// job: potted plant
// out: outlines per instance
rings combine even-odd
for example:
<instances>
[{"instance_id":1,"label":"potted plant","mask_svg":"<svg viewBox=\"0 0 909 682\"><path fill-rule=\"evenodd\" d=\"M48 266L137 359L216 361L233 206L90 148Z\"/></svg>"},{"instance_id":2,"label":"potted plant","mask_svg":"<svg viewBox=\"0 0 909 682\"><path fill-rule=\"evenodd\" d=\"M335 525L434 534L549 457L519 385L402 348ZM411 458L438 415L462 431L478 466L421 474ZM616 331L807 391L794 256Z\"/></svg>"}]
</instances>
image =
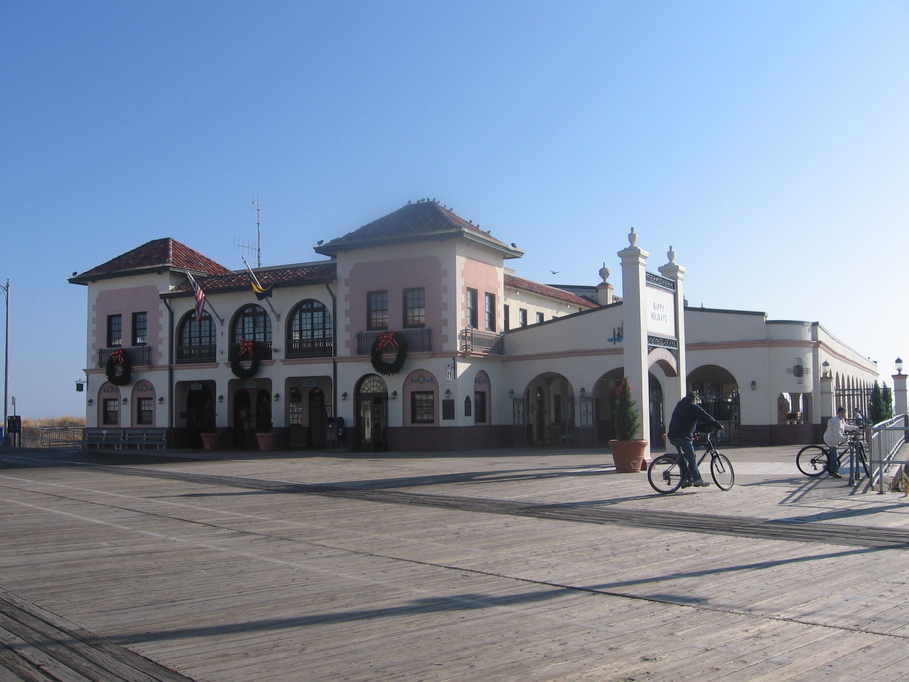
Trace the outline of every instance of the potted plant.
<instances>
[{"instance_id":1,"label":"potted plant","mask_svg":"<svg viewBox=\"0 0 909 682\"><path fill-rule=\"evenodd\" d=\"M258 445L260 451L271 451L275 449L275 443L277 434L272 431L272 424L269 422L257 428L256 436Z\"/></svg>"},{"instance_id":2,"label":"potted plant","mask_svg":"<svg viewBox=\"0 0 909 682\"><path fill-rule=\"evenodd\" d=\"M200 434L204 449L208 450L212 450L217 448L219 442L220 436L215 425L216 417L210 403L206 404L201 425Z\"/></svg>"},{"instance_id":3,"label":"potted plant","mask_svg":"<svg viewBox=\"0 0 909 682\"><path fill-rule=\"evenodd\" d=\"M615 432L615 439L608 442L611 450L617 471L623 473L640 472L644 466L645 454L648 441L636 438L640 422L639 415L631 395L631 388L626 376L619 385L616 391L616 399L613 412L613 424Z\"/></svg>"}]
</instances>

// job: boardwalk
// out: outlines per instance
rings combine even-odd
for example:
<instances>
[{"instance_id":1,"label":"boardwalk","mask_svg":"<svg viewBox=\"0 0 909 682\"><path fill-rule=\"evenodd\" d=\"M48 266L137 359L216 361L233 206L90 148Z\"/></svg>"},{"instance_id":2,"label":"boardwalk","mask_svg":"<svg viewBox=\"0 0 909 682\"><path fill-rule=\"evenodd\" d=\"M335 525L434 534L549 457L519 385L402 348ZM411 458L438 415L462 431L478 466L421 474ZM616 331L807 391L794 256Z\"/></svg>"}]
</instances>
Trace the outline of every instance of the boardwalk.
<instances>
[{"instance_id":1,"label":"boardwalk","mask_svg":"<svg viewBox=\"0 0 909 682\"><path fill-rule=\"evenodd\" d=\"M76 453L0 450L0 680L719 680L909 680L909 498L802 477L794 467L793 448L726 450L736 464L737 484L729 493L710 488L663 497L652 492L642 474L615 474L609 455L594 451L498 451L465 456L265 456L239 452L203 460L199 453L80 456Z\"/></svg>"}]
</instances>

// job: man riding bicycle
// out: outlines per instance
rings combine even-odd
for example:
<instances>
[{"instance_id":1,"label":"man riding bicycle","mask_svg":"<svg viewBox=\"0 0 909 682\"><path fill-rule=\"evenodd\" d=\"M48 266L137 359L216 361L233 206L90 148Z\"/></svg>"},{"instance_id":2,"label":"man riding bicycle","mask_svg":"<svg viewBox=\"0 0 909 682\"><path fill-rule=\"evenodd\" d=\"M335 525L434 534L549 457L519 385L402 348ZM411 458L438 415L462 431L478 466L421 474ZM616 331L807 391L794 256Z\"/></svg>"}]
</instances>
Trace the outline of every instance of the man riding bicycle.
<instances>
[{"instance_id":1,"label":"man riding bicycle","mask_svg":"<svg viewBox=\"0 0 909 682\"><path fill-rule=\"evenodd\" d=\"M684 477L681 487L695 486L700 487L708 486L709 482L703 480L698 469L693 443L693 438L699 421L707 422L722 431L723 426L701 407L697 403L697 394L690 393L681 399L674 409L670 422L667 437L670 442L677 447L681 454L679 458L679 466Z\"/></svg>"}]
</instances>

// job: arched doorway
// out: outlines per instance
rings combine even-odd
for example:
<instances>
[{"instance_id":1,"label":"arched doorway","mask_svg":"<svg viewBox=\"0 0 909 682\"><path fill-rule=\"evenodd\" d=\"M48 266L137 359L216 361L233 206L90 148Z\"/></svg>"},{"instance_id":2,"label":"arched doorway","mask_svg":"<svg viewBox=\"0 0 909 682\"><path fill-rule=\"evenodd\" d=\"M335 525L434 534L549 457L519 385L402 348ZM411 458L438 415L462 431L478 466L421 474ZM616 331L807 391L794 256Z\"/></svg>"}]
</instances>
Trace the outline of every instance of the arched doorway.
<instances>
[{"instance_id":1,"label":"arched doorway","mask_svg":"<svg viewBox=\"0 0 909 682\"><path fill-rule=\"evenodd\" d=\"M358 449L379 451L384 449L387 423L387 407L388 397L387 386L382 378L377 375L368 375L361 380L356 393L357 406L356 410Z\"/></svg>"},{"instance_id":2,"label":"arched doorway","mask_svg":"<svg viewBox=\"0 0 909 682\"><path fill-rule=\"evenodd\" d=\"M723 424L724 430L717 435L720 442L738 442L741 423L739 387L733 375L723 367L712 365L704 365L690 372L687 379L688 391L697 393L701 406L718 421Z\"/></svg>"},{"instance_id":3,"label":"arched doorway","mask_svg":"<svg viewBox=\"0 0 909 682\"><path fill-rule=\"evenodd\" d=\"M212 434L215 430L215 411L209 388L203 385L200 389L188 391L185 405L186 419L186 446L190 448L200 448L204 446L200 434L204 432Z\"/></svg>"}]
</instances>

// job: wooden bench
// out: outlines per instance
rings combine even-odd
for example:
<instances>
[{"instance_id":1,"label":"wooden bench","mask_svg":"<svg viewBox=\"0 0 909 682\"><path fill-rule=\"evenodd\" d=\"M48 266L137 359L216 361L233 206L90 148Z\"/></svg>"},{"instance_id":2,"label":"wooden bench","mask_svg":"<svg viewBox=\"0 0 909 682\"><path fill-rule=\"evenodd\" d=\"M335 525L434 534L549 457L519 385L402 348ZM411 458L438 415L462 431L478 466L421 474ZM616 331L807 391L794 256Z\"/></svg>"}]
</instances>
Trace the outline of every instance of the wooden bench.
<instances>
[{"instance_id":1,"label":"wooden bench","mask_svg":"<svg viewBox=\"0 0 909 682\"><path fill-rule=\"evenodd\" d=\"M101 449L111 447L119 450L122 446L124 441L124 430L120 429L112 429L90 430L86 429L83 433L82 446L87 449L92 448Z\"/></svg>"},{"instance_id":2,"label":"wooden bench","mask_svg":"<svg viewBox=\"0 0 909 682\"><path fill-rule=\"evenodd\" d=\"M140 448L153 447L160 450L167 447L167 429L151 429L147 430L126 430L122 447L127 448Z\"/></svg>"}]
</instances>

